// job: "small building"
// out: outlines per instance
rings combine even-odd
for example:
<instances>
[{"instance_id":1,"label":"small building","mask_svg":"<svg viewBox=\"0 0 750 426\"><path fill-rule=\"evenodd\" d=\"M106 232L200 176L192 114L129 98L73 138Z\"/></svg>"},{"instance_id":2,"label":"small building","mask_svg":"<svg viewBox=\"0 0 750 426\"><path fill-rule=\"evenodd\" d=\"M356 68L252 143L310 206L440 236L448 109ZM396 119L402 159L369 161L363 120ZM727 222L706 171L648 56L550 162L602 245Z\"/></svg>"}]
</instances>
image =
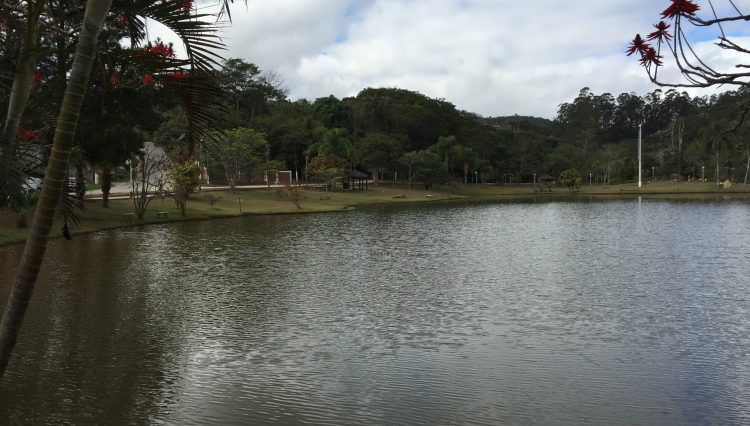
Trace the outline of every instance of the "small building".
<instances>
[{"instance_id":1,"label":"small building","mask_svg":"<svg viewBox=\"0 0 750 426\"><path fill-rule=\"evenodd\" d=\"M355 169L348 172L342 180L342 189L349 189L368 190L368 175L360 171Z\"/></svg>"},{"instance_id":2,"label":"small building","mask_svg":"<svg viewBox=\"0 0 750 426\"><path fill-rule=\"evenodd\" d=\"M544 183L553 183L555 180L556 179L549 175L544 174L546 175L542 175L538 177L539 182Z\"/></svg>"}]
</instances>

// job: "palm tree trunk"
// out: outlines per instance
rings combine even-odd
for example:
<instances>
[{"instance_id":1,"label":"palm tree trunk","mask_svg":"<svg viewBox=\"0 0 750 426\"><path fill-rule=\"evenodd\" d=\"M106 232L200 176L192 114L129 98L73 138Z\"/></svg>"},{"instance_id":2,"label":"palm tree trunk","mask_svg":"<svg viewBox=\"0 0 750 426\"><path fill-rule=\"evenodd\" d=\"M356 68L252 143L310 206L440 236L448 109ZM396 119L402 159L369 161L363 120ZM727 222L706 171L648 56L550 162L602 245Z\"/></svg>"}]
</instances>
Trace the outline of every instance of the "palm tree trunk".
<instances>
[{"instance_id":1,"label":"palm tree trunk","mask_svg":"<svg viewBox=\"0 0 750 426\"><path fill-rule=\"evenodd\" d=\"M36 283L54 218L56 207L62 193L64 180L68 166L74 136L76 132L79 116L91 69L96 53L98 36L113 0L89 0L87 4L68 84L57 120L57 126L42 191L22 257L16 275L15 281L0 324L0 379L5 371L18 335L24 315Z\"/></svg>"},{"instance_id":2,"label":"palm tree trunk","mask_svg":"<svg viewBox=\"0 0 750 426\"><path fill-rule=\"evenodd\" d=\"M110 166L106 166L101 169L100 175L100 188L102 195L102 207L106 208L110 207L108 205L109 197L111 190L113 182L114 174L114 170Z\"/></svg>"},{"instance_id":3,"label":"palm tree trunk","mask_svg":"<svg viewBox=\"0 0 750 426\"><path fill-rule=\"evenodd\" d=\"M85 199L86 187L85 182L86 178L85 171L83 164L79 161L76 165L76 184L75 188L76 198L76 203L77 207L83 210L85 205L84 203Z\"/></svg>"},{"instance_id":4,"label":"palm tree trunk","mask_svg":"<svg viewBox=\"0 0 750 426\"><path fill-rule=\"evenodd\" d=\"M0 185L7 184L8 180L7 174L11 169L11 163L15 160L16 154L15 150L16 130L20 126L21 119L27 105L34 81L34 69L36 60L37 32L39 14L29 4L29 18L28 27L21 45L19 60L15 73L10 95L8 101L8 108L0 141Z\"/></svg>"}]
</instances>

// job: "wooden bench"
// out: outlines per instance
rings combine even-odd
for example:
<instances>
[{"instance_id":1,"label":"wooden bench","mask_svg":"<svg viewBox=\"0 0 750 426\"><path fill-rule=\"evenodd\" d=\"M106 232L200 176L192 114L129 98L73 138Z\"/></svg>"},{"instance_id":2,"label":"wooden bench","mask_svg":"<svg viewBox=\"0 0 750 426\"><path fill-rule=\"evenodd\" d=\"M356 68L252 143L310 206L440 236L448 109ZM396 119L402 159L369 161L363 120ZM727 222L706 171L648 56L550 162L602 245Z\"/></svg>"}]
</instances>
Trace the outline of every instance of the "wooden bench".
<instances>
[{"instance_id":1,"label":"wooden bench","mask_svg":"<svg viewBox=\"0 0 750 426\"><path fill-rule=\"evenodd\" d=\"M166 211L157 211L156 214L156 218L164 218L164 219L168 218L168 212Z\"/></svg>"},{"instance_id":2,"label":"wooden bench","mask_svg":"<svg viewBox=\"0 0 750 426\"><path fill-rule=\"evenodd\" d=\"M124 213L123 212L122 217L123 222L128 223L133 223L134 219L134 213Z\"/></svg>"}]
</instances>

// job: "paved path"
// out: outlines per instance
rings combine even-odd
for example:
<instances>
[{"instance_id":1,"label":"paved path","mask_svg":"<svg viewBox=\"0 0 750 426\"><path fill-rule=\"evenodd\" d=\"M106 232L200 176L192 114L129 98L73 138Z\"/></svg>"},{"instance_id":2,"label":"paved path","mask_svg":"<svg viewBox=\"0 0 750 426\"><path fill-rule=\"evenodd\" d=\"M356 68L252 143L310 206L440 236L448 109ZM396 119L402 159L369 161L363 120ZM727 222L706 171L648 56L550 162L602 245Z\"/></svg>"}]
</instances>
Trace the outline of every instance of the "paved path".
<instances>
[{"instance_id":1,"label":"paved path","mask_svg":"<svg viewBox=\"0 0 750 426\"><path fill-rule=\"evenodd\" d=\"M126 199L130 198L131 186L129 182L125 181L126 182L113 182L109 197L110 200L119 199ZM228 191L230 186L202 186L200 192L219 191ZM86 190L86 199L100 199L103 197L100 189ZM243 185L241 186L236 186L236 190L263 189L269 187L266 185ZM271 188L283 187L286 185L271 185ZM313 184L312 186L318 186Z\"/></svg>"}]
</instances>

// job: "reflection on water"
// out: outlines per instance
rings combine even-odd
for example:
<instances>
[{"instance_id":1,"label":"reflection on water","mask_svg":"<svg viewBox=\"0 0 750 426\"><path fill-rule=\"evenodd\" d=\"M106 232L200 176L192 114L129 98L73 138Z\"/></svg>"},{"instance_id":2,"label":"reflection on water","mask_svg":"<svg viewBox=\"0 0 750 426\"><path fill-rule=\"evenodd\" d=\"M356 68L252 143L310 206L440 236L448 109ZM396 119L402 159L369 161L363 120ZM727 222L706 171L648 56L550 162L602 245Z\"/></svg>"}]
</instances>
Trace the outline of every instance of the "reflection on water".
<instances>
[{"instance_id":1,"label":"reflection on water","mask_svg":"<svg viewBox=\"0 0 750 426\"><path fill-rule=\"evenodd\" d=\"M159 423L186 424L318 423L335 424L372 423L424 424L437 423L747 424L750 420L750 356L747 242L750 238L747 203L741 202L670 202L635 199L588 203L566 202L386 207L346 213L201 222L114 231L53 243L16 352L0 390L0 417L15 423ZM15 265L19 248L0 248L0 265ZM12 267L0 271L2 282L9 281Z\"/></svg>"}]
</instances>

